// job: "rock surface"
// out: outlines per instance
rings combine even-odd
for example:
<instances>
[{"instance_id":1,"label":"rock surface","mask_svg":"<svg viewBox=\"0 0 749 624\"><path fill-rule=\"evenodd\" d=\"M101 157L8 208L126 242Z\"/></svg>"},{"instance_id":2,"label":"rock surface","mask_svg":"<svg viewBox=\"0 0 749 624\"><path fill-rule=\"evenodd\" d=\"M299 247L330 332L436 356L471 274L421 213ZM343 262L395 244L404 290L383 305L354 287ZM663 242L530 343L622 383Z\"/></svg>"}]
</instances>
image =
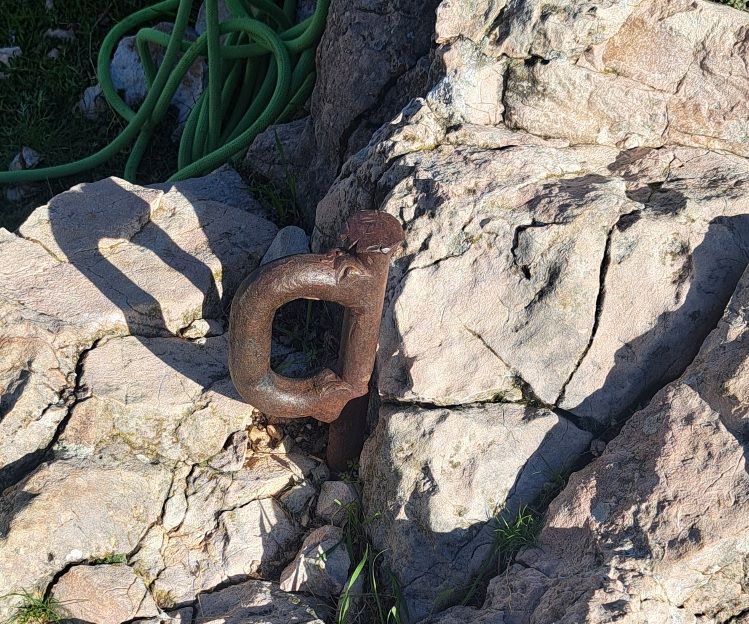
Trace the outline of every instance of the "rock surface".
<instances>
[{"instance_id":1,"label":"rock surface","mask_svg":"<svg viewBox=\"0 0 749 624\"><path fill-rule=\"evenodd\" d=\"M326 525L311 532L305 539L297 556L282 572L280 586L282 590L292 592L305 592L321 598L338 596L347 582L351 561L345 545L343 532L338 526Z\"/></svg>"},{"instance_id":2,"label":"rock surface","mask_svg":"<svg viewBox=\"0 0 749 624\"><path fill-rule=\"evenodd\" d=\"M371 537L376 551L383 551L391 569L397 576L411 616L415 621L451 602L462 591L466 590L472 578L492 555L494 519L503 514L514 516L521 505L533 502L559 474L564 474L588 446L591 435L550 411L512 404L488 404L459 410L394 407L382 408L377 428L366 444L361 461L366 517L370 517Z\"/></svg>"},{"instance_id":3,"label":"rock surface","mask_svg":"<svg viewBox=\"0 0 749 624\"><path fill-rule=\"evenodd\" d=\"M339 220L327 206L371 207L376 193L385 198L380 207L401 219L408 231L406 246L391 275L380 342L379 387L384 398L451 405L475 401L535 399L549 405L556 404L585 419L607 424L648 392L679 375L719 317L749 257L749 194L743 184L749 172L745 159L679 147L620 152L608 147L559 147L527 140L528 135L474 130L471 126L445 135L441 120L427 103L416 103L380 140L357 157L365 162L337 182L318 214L320 231L334 231ZM379 189L369 190L361 181L369 170L380 176ZM424 137L409 145L399 140L403 136ZM393 162L389 151L410 151ZM439 315L424 320L425 309ZM646 292L638 286L645 279L650 286ZM716 185L727 190L716 196Z\"/></svg>"},{"instance_id":4,"label":"rock surface","mask_svg":"<svg viewBox=\"0 0 749 624\"><path fill-rule=\"evenodd\" d=\"M302 228L295 226L288 226L281 229L276 236L263 257L260 264L263 265L278 259L291 255L309 253L309 238Z\"/></svg>"},{"instance_id":5,"label":"rock surface","mask_svg":"<svg viewBox=\"0 0 749 624\"><path fill-rule=\"evenodd\" d=\"M479 564L463 519L439 506L412 502L412 491L460 501L463 489L434 484L430 463L442 460L447 441L413 455L399 426L392 429L393 414L420 414L417 422L456 418L473 409L520 409L529 404L575 423L587 441L570 454L579 459L592 434L599 435L648 403L659 390L682 375L721 316L749 260L749 135L746 130L749 71L745 62L749 14L699 0L645 0L641 2L466 2L452 0L439 4L435 32L441 75L396 117L376 131L368 145L350 157L317 208L313 250L325 249L351 211L381 209L402 220L407 242L392 267L386 297L376 375L381 400L380 421L363 457L365 515L383 514L371 533L401 582L413 621L462 598L443 594L437 588L457 589ZM531 455L540 445L526 422L512 441ZM482 611L477 622L515 622L510 612ZM507 476L490 480L496 500L514 484ZM564 596L550 594L541 611L565 602ZM465 482L479 474L482 462L465 469ZM455 538L450 546L428 547L446 535ZM452 438L464 438L468 426L456 429ZM621 583L636 595L633 578ZM430 466L420 474L411 464ZM577 612L568 622L585 621Z\"/></svg>"},{"instance_id":6,"label":"rock surface","mask_svg":"<svg viewBox=\"0 0 749 624\"><path fill-rule=\"evenodd\" d=\"M343 481L326 481L321 486L315 512L316 517L325 523L337 526L342 527L346 524L349 515L346 510L356 511L352 506L359 505L359 494L353 484Z\"/></svg>"},{"instance_id":7,"label":"rock surface","mask_svg":"<svg viewBox=\"0 0 749 624\"><path fill-rule=\"evenodd\" d=\"M549 63L512 63L508 75L505 122L538 135L562 137L577 143L601 143L625 148L656 147L671 143L722 150L749 157L746 122L749 111L749 69L744 61L747 53L745 37L749 22L749 14L711 3L682 0L652 0L631 5L617 1L586 20L577 20L574 9L559 7L555 12L559 19L552 35L541 19L528 26L525 15L512 15L506 28L512 31L507 40L498 41L492 52L509 52L510 47L530 46L530 54ZM567 25L574 34L563 34ZM565 123L572 115L575 123Z\"/></svg>"},{"instance_id":8,"label":"rock surface","mask_svg":"<svg viewBox=\"0 0 749 624\"><path fill-rule=\"evenodd\" d=\"M276 233L275 226L246 208L254 205L235 173L224 169L204 179L161 189L140 188L114 178L75 187L32 213L16 235L0 229L0 249L5 260L0 271L1 354L0 359L0 487L11 482L49 446L63 420L77 407L78 418L85 419L96 403L107 403L106 417L96 418L97 427L105 428L108 420L137 419L148 409L159 419L160 401L170 400L173 418L186 417L190 391L199 394L224 379L215 392L204 395L202 409L211 401L226 402L231 394L219 338L206 345L175 338L181 331L199 319L223 319L223 308L237 284L257 264ZM142 357L152 383L170 379L168 398L132 375ZM128 382L140 387L136 395L123 396L118 384ZM81 377L93 375L100 396L92 396ZM246 422L250 411L244 408L231 415L232 423ZM211 187L222 190L216 196L220 203L209 198ZM98 367L81 370L87 357ZM223 442L214 442L215 453ZM189 380L189 389L179 384Z\"/></svg>"},{"instance_id":9,"label":"rock surface","mask_svg":"<svg viewBox=\"0 0 749 624\"><path fill-rule=\"evenodd\" d=\"M310 101L310 116L283 125L270 127L255 140L244 162L250 169L270 177L283 189L290 174L294 178L299 201L313 222L316 203L323 197L347 158L366 145L375 129L392 118L410 99L427 88L431 60L429 56L432 41L437 0L418 2L411 0L371 0L351 2L332 0L329 10L326 29L317 51L317 80Z\"/></svg>"},{"instance_id":10,"label":"rock surface","mask_svg":"<svg viewBox=\"0 0 749 624\"><path fill-rule=\"evenodd\" d=\"M148 91L148 84L137 47L135 36L125 36L118 44L110 63L112 84L129 106L134 107L142 102ZM178 88L172 97L171 103L177 111L177 119L180 124L184 122L203 91L204 76L207 72L205 61L200 57L192 65L181 80ZM149 52L157 69L161 64L164 54L164 48L155 44L148 44ZM171 34L172 24L164 22L156 25L155 29ZM184 38L188 40L196 38L197 34L188 32Z\"/></svg>"},{"instance_id":11,"label":"rock surface","mask_svg":"<svg viewBox=\"0 0 749 624\"><path fill-rule=\"evenodd\" d=\"M121 458L103 454L86 460L74 459L56 461L43 465L14 488L5 491L0 502L0 592L5 595L36 587L43 587L52 580L55 574L69 565L103 558L112 553L128 554L135 550L150 526L158 520L161 508L170 488L171 475L164 467L133 458Z\"/></svg>"},{"instance_id":12,"label":"rock surface","mask_svg":"<svg viewBox=\"0 0 749 624\"><path fill-rule=\"evenodd\" d=\"M277 575L294 555L303 531L277 498L312 473L317 463L294 450L288 441L274 449L258 444L249 449L246 429L253 425L253 410L235 394L228 374L224 311L239 281L257 265L276 234L276 227L264 219L236 173L224 168L206 178L148 189L114 179L75 187L36 210L15 235L0 229L0 245L4 259L0 292L0 488L8 486L0 500L0 595L46 590L52 582L58 599L70 602L74 618L93 622L180 619L161 611L193 603L198 595L230 581L258 575ZM0 604L0 618L10 616L17 598Z\"/></svg>"},{"instance_id":13,"label":"rock surface","mask_svg":"<svg viewBox=\"0 0 749 624\"><path fill-rule=\"evenodd\" d=\"M55 584L52 595L63 606L66 617L95 624L114 624L139 618L156 617L159 613L158 607L148 591L142 579L136 576L131 568L122 564L113 565L75 566L63 575Z\"/></svg>"},{"instance_id":14,"label":"rock surface","mask_svg":"<svg viewBox=\"0 0 749 624\"><path fill-rule=\"evenodd\" d=\"M199 624L324 624L321 617L325 617L327 611L322 604L296 594L290 594L279 590L277 586L268 582L253 580L204 595L201 599L195 622Z\"/></svg>"},{"instance_id":15,"label":"rock surface","mask_svg":"<svg viewBox=\"0 0 749 624\"><path fill-rule=\"evenodd\" d=\"M307 117L270 129L257 138L247 158L248 167L284 186L293 178L302 206L311 214L318 200L313 250L325 248L351 210L380 208L401 219L408 236L389 277L376 374L380 419L362 457L363 503L374 547L399 580L408 610L402 620L485 624L727 622L745 619L747 530L745 329L749 276L736 287L749 261L748 14L700 0L515 0L441 1L379 0L346 4L335 0L318 54L318 80ZM232 292L267 252L277 232L230 170L204 179L146 189L111 180L75 188L36 211L17 234L0 234L0 402L0 487L9 486L0 500L0 592L63 590L79 575L136 577L116 607L143 624L161 621L318 622L314 606L256 578L283 579L283 588L336 595L352 564L340 545L319 565L341 530L329 525L308 535L295 561L317 492L319 465L259 423L233 391L226 370L225 312ZM448 610L494 554L494 518L509 518L520 506L548 499L555 483L592 455L601 456L576 475L548 512L537 548L522 550L490 587L484 607ZM146 587L142 614L127 600Z\"/></svg>"},{"instance_id":16,"label":"rock surface","mask_svg":"<svg viewBox=\"0 0 749 624\"><path fill-rule=\"evenodd\" d=\"M483 610L457 609L429 622L444 624L453 622L556 623L599 623L734 622L749 608L749 594L746 590L746 562L749 540L749 477L746 464L746 418L749 382L749 323L749 270L741 281L723 317L683 376L660 391L646 408L632 416L601 457L573 477L562 495L553 502L535 548L524 549L506 574L493 580Z\"/></svg>"}]
</instances>

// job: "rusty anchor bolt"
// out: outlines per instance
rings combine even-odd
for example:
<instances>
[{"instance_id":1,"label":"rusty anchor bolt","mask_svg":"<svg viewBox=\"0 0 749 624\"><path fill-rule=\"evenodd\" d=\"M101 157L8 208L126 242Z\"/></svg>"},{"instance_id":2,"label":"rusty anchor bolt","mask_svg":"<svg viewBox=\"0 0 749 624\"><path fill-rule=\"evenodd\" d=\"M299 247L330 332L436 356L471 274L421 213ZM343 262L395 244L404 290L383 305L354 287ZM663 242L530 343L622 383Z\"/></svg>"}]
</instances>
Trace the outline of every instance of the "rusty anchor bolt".
<instances>
[{"instance_id":1,"label":"rusty anchor bolt","mask_svg":"<svg viewBox=\"0 0 749 624\"><path fill-rule=\"evenodd\" d=\"M397 245L403 240L403 230L398 220L388 214L375 211L359 211L349 218L336 248L325 254L307 254L285 257L258 268L240 286L231 305L229 332L229 369L236 388L243 399L268 416L288 418L311 417L330 424L327 460L331 470L338 472L345 470L349 461L357 457L363 445L368 401L368 386L374 364L390 258ZM295 299L325 300L341 304L345 309L336 371L325 369L308 378L292 379L275 373L270 367L272 324L275 313L281 306Z\"/></svg>"}]
</instances>

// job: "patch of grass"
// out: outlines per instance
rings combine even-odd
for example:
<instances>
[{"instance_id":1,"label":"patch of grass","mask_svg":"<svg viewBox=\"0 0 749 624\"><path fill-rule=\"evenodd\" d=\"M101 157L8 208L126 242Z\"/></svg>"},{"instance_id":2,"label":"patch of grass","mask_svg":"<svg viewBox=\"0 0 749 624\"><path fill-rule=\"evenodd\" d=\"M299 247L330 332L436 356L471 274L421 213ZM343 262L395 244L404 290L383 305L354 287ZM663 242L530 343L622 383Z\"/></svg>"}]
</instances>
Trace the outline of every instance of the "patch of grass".
<instances>
[{"instance_id":1,"label":"patch of grass","mask_svg":"<svg viewBox=\"0 0 749 624\"><path fill-rule=\"evenodd\" d=\"M338 476L339 480L349 483L355 483L359 482L359 463L358 459L357 459L347 462L347 467L345 471L341 472Z\"/></svg>"},{"instance_id":2,"label":"patch of grass","mask_svg":"<svg viewBox=\"0 0 749 624\"><path fill-rule=\"evenodd\" d=\"M129 14L150 4L150 0L110 0L105 3L94 0L55 0L51 9L47 9L43 0L3 0L0 15L0 46L20 46L22 55L11 60L10 67L0 66L0 71L8 76L0 82L0 168L6 169L14 155L27 146L37 151L42 159L40 166L58 165L82 158L102 148L114 138L124 126L124 122L111 110L103 111L96 121L87 120L81 113L74 110L84 90L97 82L95 72L96 58L102 39L115 23ZM13 230L35 207L44 203L51 197L77 183L96 180L109 175L122 175L127 153L122 153L108 163L83 174L32 186L34 194L17 202L9 201L0 186L0 226ZM141 168L143 183L162 181L176 164L176 148L169 139L175 123L173 119L157 130L157 136ZM76 38L71 41L64 41L44 36L48 29L72 30ZM56 49L58 58L50 58L49 53Z\"/></svg>"},{"instance_id":3,"label":"patch of grass","mask_svg":"<svg viewBox=\"0 0 749 624\"><path fill-rule=\"evenodd\" d=\"M476 604L477 599L485 588L489 578L496 576L497 569L504 570L512 561L514 557L523 547L535 544L538 532L541 527L541 514L525 504L518 511L515 517L509 518L501 513L495 515L494 543L492 551L470 583L463 589L463 596L459 604L466 605Z\"/></svg>"},{"instance_id":4,"label":"patch of grass","mask_svg":"<svg viewBox=\"0 0 749 624\"><path fill-rule=\"evenodd\" d=\"M749 0L716 0L720 3L725 4L732 7L740 10L744 10L749 11Z\"/></svg>"},{"instance_id":5,"label":"patch of grass","mask_svg":"<svg viewBox=\"0 0 749 624\"><path fill-rule=\"evenodd\" d=\"M385 551L376 551L368 538L367 527L378 517L365 518L358 501L344 506L336 501L346 511L346 523L344 529L344 543L353 564L347 581L336 605L336 624L402 624L403 620L404 607L399 585L394 575L383 568L381 558ZM385 588L380 584L383 579L387 582Z\"/></svg>"},{"instance_id":6,"label":"patch of grass","mask_svg":"<svg viewBox=\"0 0 749 624\"><path fill-rule=\"evenodd\" d=\"M500 517L498 526L495 530L496 543L501 559L511 559L521 548L535 544L536 539L540 524L538 514L525 505L518 510L516 517L508 521L505 517Z\"/></svg>"},{"instance_id":7,"label":"patch of grass","mask_svg":"<svg viewBox=\"0 0 749 624\"><path fill-rule=\"evenodd\" d=\"M34 593L27 591L9 594L3 598L20 598L20 604L16 606L14 612L8 620L6 624L58 624L63 619L62 608L62 603L50 596L46 597L39 593Z\"/></svg>"},{"instance_id":8,"label":"patch of grass","mask_svg":"<svg viewBox=\"0 0 749 624\"><path fill-rule=\"evenodd\" d=\"M280 188L267 178L257 173L249 175L248 184L253 196L268 212L279 227L290 225L299 225L301 220L301 213L294 194L287 188Z\"/></svg>"},{"instance_id":9,"label":"patch of grass","mask_svg":"<svg viewBox=\"0 0 749 624\"><path fill-rule=\"evenodd\" d=\"M276 184L271 180L255 172L246 172L245 167L240 166L240 172L245 175L252 194L271 216L276 224L280 227L295 225L303 228L309 233L311 226L298 202L297 185L296 178L290 170L286 156L281 142L276 132L275 137L275 148L283 167L283 185Z\"/></svg>"},{"instance_id":10,"label":"patch of grass","mask_svg":"<svg viewBox=\"0 0 749 624\"><path fill-rule=\"evenodd\" d=\"M118 564L127 563L127 555L122 553L108 553L103 556L99 558L92 559L90 562L92 565L105 564Z\"/></svg>"},{"instance_id":11,"label":"patch of grass","mask_svg":"<svg viewBox=\"0 0 749 624\"><path fill-rule=\"evenodd\" d=\"M157 589L152 592L152 595L158 607L164 610L172 609L176 604L176 602L172 591L170 590Z\"/></svg>"}]
</instances>

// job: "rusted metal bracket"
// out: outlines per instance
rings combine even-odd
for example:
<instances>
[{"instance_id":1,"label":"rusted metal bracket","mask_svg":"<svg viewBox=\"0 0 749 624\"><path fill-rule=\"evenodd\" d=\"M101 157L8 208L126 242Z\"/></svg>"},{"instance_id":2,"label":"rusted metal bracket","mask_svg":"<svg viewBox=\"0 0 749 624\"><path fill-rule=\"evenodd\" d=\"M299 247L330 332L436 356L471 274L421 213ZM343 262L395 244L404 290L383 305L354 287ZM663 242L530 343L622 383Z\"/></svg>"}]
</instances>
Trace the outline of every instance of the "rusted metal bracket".
<instances>
[{"instance_id":1,"label":"rusted metal bracket","mask_svg":"<svg viewBox=\"0 0 749 624\"><path fill-rule=\"evenodd\" d=\"M397 245L403 240L403 230L398 220L388 214L375 211L359 211L350 217L335 249L325 254L303 254L279 259L257 269L240 286L232 302L229 331L229 367L235 387L246 401L267 415L288 418L311 417L331 424L327 455L328 464L333 471L344 471L349 461L358 456L363 443L368 397L368 386L374 364L390 258ZM341 304L345 310L336 371L326 369L309 378L291 379L275 373L270 366L272 324L275 313L283 305L295 299L325 300Z\"/></svg>"}]
</instances>

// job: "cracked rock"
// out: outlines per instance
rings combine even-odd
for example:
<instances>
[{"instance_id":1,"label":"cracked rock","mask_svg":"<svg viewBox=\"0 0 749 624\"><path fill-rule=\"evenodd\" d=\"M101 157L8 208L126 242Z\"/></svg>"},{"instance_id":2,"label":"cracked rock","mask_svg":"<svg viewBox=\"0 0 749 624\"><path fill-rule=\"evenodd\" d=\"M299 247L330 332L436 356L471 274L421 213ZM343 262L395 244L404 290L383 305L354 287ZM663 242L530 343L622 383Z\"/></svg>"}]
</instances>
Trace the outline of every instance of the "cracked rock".
<instances>
[{"instance_id":1,"label":"cracked rock","mask_svg":"<svg viewBox=\"0 0 749 624\"><path fill-rule=\"evenodd\" d=\"M253 454L239 470L227 473L209 467L195 466L180 487L172 496L175 508L180 510L177 531L155 526L133 560L134 566L153 581L153 591L170 598L177 605L195 600L196 595L238 576L261 574L266 577L277 573L291 559L302 533L298 523L274 498L305 479L312 466L301 455Z\"/></svg>"},{"instance_id":2,"label":"cracked rock","mask_svg":"<svg viewBox=\"0 0 749 624\"><path fill-rule=\"evenodd\" d=\"M327 610L321 602L311 598L281 591L276 584L258 580L253 580L231 586L221 590L203 595L200 600L195 620L196 624L323 624L323 618L327 617Z\"/></svg>"},{"instance_id":3,"label":"cracked rock","mask_svg":"<svg viewBox=\"0 0 749 624\"><path fill-rule=\"evenodd\" d=\"M14 482L38 462L67 418L75 411L74 423L92 422L91 430L79 429L81 450L93 451L93 439L108 432L129 437L139 448L163 442L156 455L174 457L176 450L192 443L185 436L197 426L196 418L218 416L212 442L198 434L197 454L218 453L229 434L248 423L249 411L231 391L223 339L209 337L204 344L189 343L174 336L184 329L191 335L204 322L204 336L219 330L224 307L241 279L258 265L277 228L255 213L256 205L236 172L223 168L206 177L153 188L139 187L114 178L74 187L33 212L16 235L0 229L0 253L4 259L0 270L0 488ZM136 391L125 396L114 389L121 382ZM162 407L170 426L161 431L158 416ZM141 430L134 420L148 412L152 415ZM138 335L106 345L108 338ZM99 388L93 395L86 386L89 380ZM124 418L131 424L118 429ZM83 363L91 355L88 370Z\"/></svg>"},{"instance_id":4,"label":"cracked rock","mask_svg":"<svg viewBox=\"0 0 749 624\"><path fill-rule=\"evenodd\" d=\"M112 554L127 554L134 550L148 529L158 518L169 489L171 476L163 466L116 455L103 453L95 459L56 461L43 465L18 485L5 491L0 504L0 595L9 595L32 587L43 587L52 580L55 574L71 564L104 558ZM7 616L14 603L18 601L16 597L0 604L0 615Z\"/></svg>"},{"instance_id":5,"label":"cracked rock","mask_svg":"<svg viewBox=\"0 0 749 624\"><path fill-rule=\"evenodd\" d=\"M697 357L680 378L662 389L644 409L634 414L598 459L572 477L564 491L552 503L535 546L521 550L514 566L491 582L483 609L458 609L431 620L430 624L449 624L458 621L470 624L499 621L511 614L513 622L536 622L540 624L607 623L613 620L627 624L659 624L663 622L733 622L749 608L749 593L746 588L746 561L749 549L749 478L746 467L746 415L749 404L749 328L746 311L749 306L749 272L745 272L722 319L703 345Z\"/></svg>"},{"instance_id":6,"label":"cracked rock","mask_svg":"<svg viewBox=\"0 0 749 624\"><path fill-rule=\"evenodd\" d=\"M137 618L146 618L158 616L159 610L155 601L149 593L142 579L135 575L131 568L123 564L108 564L110 565L75 566L68 571L55 583L52 595L63 607L66 618L98 624L117 624Z\"/></svg>"},{"instance_id":7,"label":"cracked rock","mask_svg":"<svg viewBox=\"0 0 749 624\"><path fill-rule=\"evenodd\" d=\"M455 136L435 137L442 146L414 151L389 137L359 153L360 165L336 183L318 210L318 231L334 231L340 217L327 210L340 205L356 207L358 198L384 197L380 208L401 219L407 232L405 247L395 260L387 290L377 363L379 392L385 399L453 406L476 401L532 401L559 406L586 420L608 425L681 373L718 319L749 257L749 195L743 182L749 174L748 162L736 157L677 147L623 151L603 146L565 147L506 131L474 132L469 126ZM413 138L432 126L435 113L425 104L406 126L402 134ZM379 172L379 190L370 190L366 172ZM407 152L399 157L382 162L383 154Z\"/></svg>"},{"instance_id":8,"label":"cracked rock","mask_svg":"<svg viewBox=\"0 0 749 624\"><path fill-rule=\"evenodd\" d=\"M508 125L544 136L565 138L576 143L600 143L624 148L657 147L671 143L721 150L749 157L749 144L743 127L749 111L749 67L745 61L749 14L708 2L651 0L639 3L613 2L581 19L575 8L576 2L534 12L531 26L526 21L533 7L542 5L541 1L529 0L523 10L507 14L494 54L504 50L518 59L520 51L547 60L543 63L514 62L509 73L504 100ZM555 19L544 20L541 14L552 12ZM528 35L532 42L518 43Z\"/></svg>"},{"instance_id":9,"label":"cracked rock","mask_svg":"<svg viewBox=\"0 0 749 624\"><path fill-rule=\"evenodd\" d=\"M282 571L280 584L281 590L295 592L304 592L321 597L333 597L339 595L347 581L351 561L345 545L343 531L338 527L327 525L315 530L306 537L299 552L293 562Z\"/></svg>"},{"instance_id":10,"label":"cracked rock","mask_svg":"<svg viewBox=\"0 0 749 624\"><path fill-rule=\"evenodd\" d=\"M516 405L488 404L480 407L465 407L459 410L391 406L381 408L379 424L366 444L361 460L361 474L365 485L363 495L365 517L372 518L369 529L374 549L381 551L389 567L400 580L403 597L414 622L448 604L469 587L472 578L491 556L494 543L494 518L502 512L512 517L522 505L531 503L548 489L559 474L564 474L588 447L591 435L548 410Z\"/></svg>"},{"instance_id":11,"label":"cracked rock","mask_svg":"<svg viewBox=\"0 0 749 624\"><path fill-rule=\"evenodd\" d=\"M90 351L84 360L81 381L87 392L87 398L72 407L69 423L60 439L61 447L91 454L115 438L124 440L133 450L155 460L177 461L187 459L197 463L208 460L222 451L229 435L250 425L253 407L241 401L228 378L226 355L228 349L226 336L205 339L204 345L175 338L137 338L131 336L111 339Z\"/></svg>"}]
</instances>

